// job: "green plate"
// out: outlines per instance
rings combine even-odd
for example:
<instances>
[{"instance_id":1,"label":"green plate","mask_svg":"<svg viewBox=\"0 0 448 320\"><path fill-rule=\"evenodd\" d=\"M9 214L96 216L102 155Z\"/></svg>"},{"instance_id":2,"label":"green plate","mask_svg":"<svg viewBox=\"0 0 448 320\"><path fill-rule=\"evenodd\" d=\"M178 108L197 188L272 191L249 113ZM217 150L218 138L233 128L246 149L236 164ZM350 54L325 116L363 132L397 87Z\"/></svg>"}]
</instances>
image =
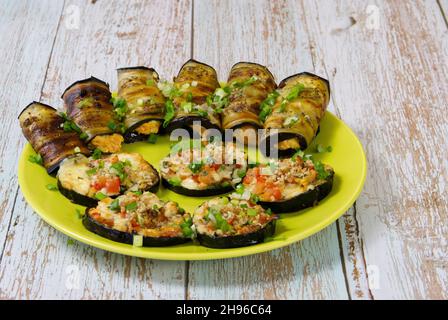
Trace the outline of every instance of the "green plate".
<instances>
[{"instance_id":1,"label":"green plate","mask_svg":"<svg viewBox=\"0 0 448 320\"><path fill-rule=\"evenodd\" d=\"M331 153L314 154L315 158L331 165L336 173L332 192L327 198L320 202L318 206L295 213L282 215L277 224L277 230L273 238L264 243L248 247L229 249L211 249L192 243L163 248L137 247L112 241L101 237L86 230L79 219L76 209L84 211L84 207L72 203L56 191L51 191L46 188L47 183L56 183L56 179L47 175L44 168L28 161L28 156L35 153L29 143L25 146L19 161L18 172L19 184L25 198L31 206L45 221L58 230L79 241L109 251L127 255L148 258L172 260L201 260L227 258L243 256L267 251L286 246L309 236L323 229L333 222L349 209L361 192L366 176L366 159L361 143L351 129L328 111L321 124L321 130L316 140L309 148L310 154L315 148L315 144L319 143L325 146L331 145L333 149ZM127 152L137 152L143 155L145 159L158 168L160 160L169 153L170 139L166 136L159 138L156 144L151 144L143 142L125 145L123 150ZM193 212L196 206L209 198L195 198L179 195L161 187L158 193L159 197L176 201L189 212Z\"/></svg>"}]
</instances>

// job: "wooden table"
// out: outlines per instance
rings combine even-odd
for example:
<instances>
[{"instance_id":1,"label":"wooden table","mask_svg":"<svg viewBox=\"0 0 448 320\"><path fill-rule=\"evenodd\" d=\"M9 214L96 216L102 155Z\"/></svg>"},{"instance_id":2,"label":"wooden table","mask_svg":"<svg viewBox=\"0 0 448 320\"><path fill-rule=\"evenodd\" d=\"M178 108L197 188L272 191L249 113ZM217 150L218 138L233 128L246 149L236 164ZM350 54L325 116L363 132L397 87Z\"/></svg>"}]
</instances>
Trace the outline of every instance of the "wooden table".
<instances>
[{"instance_id":1,"label":"wooden table","mask_svg":"<svg viewBox=\"0 0 448 320\"><path fill-rule=\"evenodd\" d=\"M164 1L3 0L0 5L0 95L2 124L0 128L1 149L0 172L0 299L118 299L171 299L229 298L270 299L448 299L448 213L447 194L448 166L448 30L447 26L448 0L403 1L389 0L356 1L352 0L231 1L203 0ZM106 80L116 89L116 67L140 65L154 66L165 79L174 75L190 56L215 66L221 79L225 79L232 64L240 60L254 61L267 65L279 80L293 73L306 70L318 73L330 79L332 91L330 110L347 123L361 139L367 153L369 168L365 188L355 205L336 222L318 234L288 247L267 253L235 259L199 262L175 262L139 259L110 253L81 244L68 242L68 238L43 222L26 203L17 184L17 162L24 142L17 119L20 110L33 99L61 108L60 95L66 86L76 80L93 75Z\"/></svg>"}]
</instances>

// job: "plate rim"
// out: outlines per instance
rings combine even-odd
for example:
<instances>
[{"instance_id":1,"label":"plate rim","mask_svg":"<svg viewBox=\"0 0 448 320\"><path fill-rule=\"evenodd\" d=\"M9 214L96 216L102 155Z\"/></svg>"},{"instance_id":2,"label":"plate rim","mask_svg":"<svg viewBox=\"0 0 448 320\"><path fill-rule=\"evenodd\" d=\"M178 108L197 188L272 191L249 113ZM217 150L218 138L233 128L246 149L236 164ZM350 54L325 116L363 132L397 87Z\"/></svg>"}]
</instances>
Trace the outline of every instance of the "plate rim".
<instances>
[{"instance_id":1,"label":"plate rim","mask_svg":"<svg viewBox=\"0 0 448 320\"><path fill-rule=\"evenodd\" d=\"M329 215L312 226L296 234L292 235L287 239L280 239L262 243L254 246L248 246L249 250L236 253L234 251L223 249L217 251L202 253L192 253L166 252L150 251L148 247L135 247L130 245L130 248L124 249L100 240L87 238L57 223L52 219L48 218L40 209L36 209L29 200L31 197L29 190L24 190L21 186L25 184L25 179L22 168L24 160L24 154L26 147L29 143L25 144L20 154L18 165L18 183L21 191L28 205L48 224L60 232L78 241L96 248L123 255L149 259L167 260L176 261L189 261L212 260L234 258L252 255L277 249L288 246L323 230L342 216L354 203L358 198L362 191L364 186L367 174L367 160L364 148L361 142L357 136L349 126L345 122L329 111L325 112L331 116L346 127L350 135L352 135L362 154L361 174L361 178L356 186L355 191L350 198L348 198L343 205ZM129 252L131 248L132 252Z\"/></svg>"}]
</instances>

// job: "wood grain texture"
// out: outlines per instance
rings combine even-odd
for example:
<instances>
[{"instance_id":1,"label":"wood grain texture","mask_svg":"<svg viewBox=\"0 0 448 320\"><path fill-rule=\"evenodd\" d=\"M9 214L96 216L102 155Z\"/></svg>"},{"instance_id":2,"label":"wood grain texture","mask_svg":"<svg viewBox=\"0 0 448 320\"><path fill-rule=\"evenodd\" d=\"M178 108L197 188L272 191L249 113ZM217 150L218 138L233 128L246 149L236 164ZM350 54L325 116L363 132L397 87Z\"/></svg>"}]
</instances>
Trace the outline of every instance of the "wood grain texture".
<instances>
[{"instance_id":1,"label":"wood grain texture","mask_svg":"<svg viewBox=\"0 0 448 320\"><path fill-rule=\"evenodd\" d=\"M44 299L53 298L89 299L184 298L185 262L170 262L132 258L105 252L77 243L67 246L67 238L44 223L26 203L19 192L0 268L0 298ZM64 14L57 35L45 80L42 101L58 108L61 104L60 95L70 83L81 78L94 75L111 83L112 88L116 88L116 67L139 65L152 66L161 71L162 76L171 76L190 55L191 1L147 1L99 1L93 3L89 1L72 1L64 6ZM43 7L40 16L33 17L37 24L47 13ZM76 10L80 13L79 27L73 23ZM27 66L36 78L39 74L34 75L33 66ZM46 61L39 62L39 68L46 65ZM9 88L20 88L16 85L9 84ZM15 142L21 136L16 132ZM5 95L13 96L9 90ZM60 9L54 15L60 15Z\"/></svg>"},{"instance_id":2,"label":"wood grain texture","mask_svg":"<svg viewBox=\"0 0 448 320\"><path fill-rule=\"evenodd\" d=\"M0 129L0 239L0 259L3 251L8 229L11 222L12 211L17 197L17 161L23 145L21 130L18 124L17 117L22 108L34 99L39 99L46 69L62 8L63 3L56 4L51 1L31 2L3 1L0 6L0 32L1 36L0 53L2 60L0 64L0 100L2 104L0 111L2 122ZM35 19L46 15L47 19ZM20 87L20 92L16 89Z\"/></svg>"},{"instance_id":3,"label":"wood grain texture","mask_svg":"<svg viewBox=\"0 0 448 320\"><path fill-rule=\"evenodd\" d=\"M303 1L307 9L306 22L311 39L313 58L317 69L327 74L333 85L333 102L338 113L354 130L362 140L368 156L369 170L364 192L358 200L356 217L359 225L359 238L363 245L371 293L375 299L402 298L412 299L431 298L447 299L447 239L448 235L446 186L448 165L445 151L447 147L447 126L446 103L448 96L446 36L447 27L436 1L403 2L387 1L376 1L374 7L368 8L364 2L352 1ZM375 12L378 12L379 24L375 24Z\"/></svg>"},{"instance_id":4,"label":"wood grain texture","mask_svg":"<svg viewBox=\"0 0 448 320\"><path fill-rule=\"evenodd\" d=\"M225 80L232 65L240 61L252 61L268 66L278 81L291 74L302 71L313 71L313 63L308 43L304 15L299 3L295 1L194 1L194 47L193 54L196 59L209 63L217 68L220 78ZM322 232L301 242L273 252L241 258L208 262L190 262L188 290L189 298L196 299L206 298L223 299L344 299L348 297L339 251L337 229L334 223Z\"/></svg>"}]
</instances>

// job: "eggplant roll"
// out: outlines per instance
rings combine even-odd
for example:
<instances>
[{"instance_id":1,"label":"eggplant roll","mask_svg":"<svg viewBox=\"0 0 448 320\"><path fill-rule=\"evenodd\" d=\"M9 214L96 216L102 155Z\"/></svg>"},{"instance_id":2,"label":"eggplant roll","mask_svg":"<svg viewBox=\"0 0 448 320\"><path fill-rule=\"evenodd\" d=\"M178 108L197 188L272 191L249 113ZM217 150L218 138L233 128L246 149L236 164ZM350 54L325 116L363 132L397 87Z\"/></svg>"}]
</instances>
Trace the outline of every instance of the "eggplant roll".
<instances>
[{"instance_id":1,"label":"eggplant roll","mask_svg":"<svg viewBox=\"0 0 448 320\"><path fill-rule=\"evenodd\" d=\"M188 145L174 146L168 156L161 160L160 168L162 179L162 184L167 188L177 193L190 196L208 196L226 193L234 189L232 186L240 182L246 171L247 165L247 159L244 150L238 148L232 143L207 143L194 140L198 142L192 146Z\"/></svg>"},{"instance_id":2,"label":"eggplant roll","mask_svg":"<svg viewBox=\"0 0 448 320\"><path fill-rule=\"evenodd\" d=\"M294 150L307 148L318 132L320 123L324 115L330 99L330 89L328 80L322 78L310 73L301 73L284 79L279 85L278 96L272 108L266 118L264 125L266 132L267 146L278 150L279 154L292 154ZM278 141L275 146L270 146L270 140L276 134Z\"/></svg>"},{"instance_id":3,"label":"eggplant roll","mask_svg":"<svg viewBox=\"0 0 448 320\"><path fill-rule=\"evenodd\" d=\"M94 77L78 81L69 86L65 91L62 96L66 113L87 136L87 141L90 148L97 148L103 152L108 153L119 152L124 139L120 133L116 133L121 127L121 123L116 119L113 106L111 102L111 94L108 84Z\"/></svg>"},{"instance_id":4,"label":"eggplant roll","mask_svg":"<svg viewBox=\"0 0 448 320\"><path fill-rule=\"evenodd\" d=\"M272 161L268 164L261 164L248 170L242 184L237 187L237 192L244 198L256 197L259 204L266 208L270 208L277 213L295 212L305 208L313 206L328 195L331 191L333 183L334 171L330 166L297 156L291 158L283 159L276 161Z\"/></svg>"},{"instance_id":5,"label":"eggplant roll","mask_svg":"<svg viewBox=\"0 0 448 320\"><path fill-rule=\"evenodd\" d=\"M162 93L158 87L159 77L157 73L154 69L145 67L132 67L130 68L121 68L117 70L118 74L118 96L126 101L127 107L126 113L124 119L124 124L126 128L125 138L126 142L132 142L146 140L150 134L158 134L165 115L165 104L166 100Z\"/></svg>"},{"instance_id":6,"label":"eggplant roll","mask_svg":"<svg viewBox=\"0 0 448 320\"><path fill-rule=\"evenodd\" d=\"M221 123L219 114L215 112L213 108L207 104L207 97L211 96L219 85L216 72L214 68L208 65L194 60L189 60L183 65L174 81L174 85L176 92L172 98L174 106L174 117L167 125L167 131L170 132L177 128L184 128L190 131L194 121L200 121L202 127L207 129L210 128L221 129Z\"/></svg>"},{"instance_id":7,"label":"eggplant roll","mask_svg":"<svg viewBox=\"0 0 448 320\"><path fill-rule=\"evenodd\" d=\"M118 153L100 157L93 156L89 158L82 155L78 155L67 159L62 162L57 177L59 190L62 194L73 202L81 205L88 206L96 205L97 201L107 197L115 197L127 191L131 191L139 193L146 191L157 192L160 180L158 173L139 153Z\"/></svg>"},{"instance_id":8,"label":"eggplant roll","mask_svg":"<svg viewBox=\"0 0 448 320\"><path fill-rule=\"evenodd\" d=\"M275 90L276 84L272 73L264 66L255 63L241 62L234 65L231 69L228 79L228 85L232 90L229 96L229 100L228 104L223 111L222 125L223 129L229 129L240 128L244 131L246 129L263 128L263 125L259 119L260 107L261 103L265 100L269 93Z\"/></svg>"},{"instance_id":9,"label":"eggplant roll","mask_svg":"<svg viewBox=\"0 0 448 320\"><path fill-rule=\"evenodd\" d=\"M146 192L139 194L128 192L115 199L108 197L100 201L96 207L88 208L83 218L83 225L90 231L108 239L122 243L133 244L137 246L153 246L157 247L174 245L184 243L191 240L194 235L191 216L175 202L171 201L166 202L158 198L154 193Z\"/></svg>"},{"instance_id":10,"label":"eggplant roll","mask_svg":"<svg viewBox=\"0 0 448 320\"><path fill-rule=\"evenodd\" d=\"M53 107L37 102L33 102L26 106L18 117L23 134L30 143L33 148L42 158L44 166L49 174L53 173L59 168L59 164L65 159L77 153L89 155L90 151L79 136L79 133L73 130L64 130L64 123L65 121Z\"/></svg>"},{"instance_id":11,"label":"eggplant roll","mask_svg":"<svg viewBox=\"0 0 448 320\"><path fill-rule=\"evenodd\" d=\"M264 208L250 201L231 199L225 197L212 199L200 205L193 214L193 223L197 233L197 239L201 245L214 248L232 248L253 245L259 243L264 242L265 238L272 236L275 232L275 224L277 216Z\"/></svg>"}]
</instances>

